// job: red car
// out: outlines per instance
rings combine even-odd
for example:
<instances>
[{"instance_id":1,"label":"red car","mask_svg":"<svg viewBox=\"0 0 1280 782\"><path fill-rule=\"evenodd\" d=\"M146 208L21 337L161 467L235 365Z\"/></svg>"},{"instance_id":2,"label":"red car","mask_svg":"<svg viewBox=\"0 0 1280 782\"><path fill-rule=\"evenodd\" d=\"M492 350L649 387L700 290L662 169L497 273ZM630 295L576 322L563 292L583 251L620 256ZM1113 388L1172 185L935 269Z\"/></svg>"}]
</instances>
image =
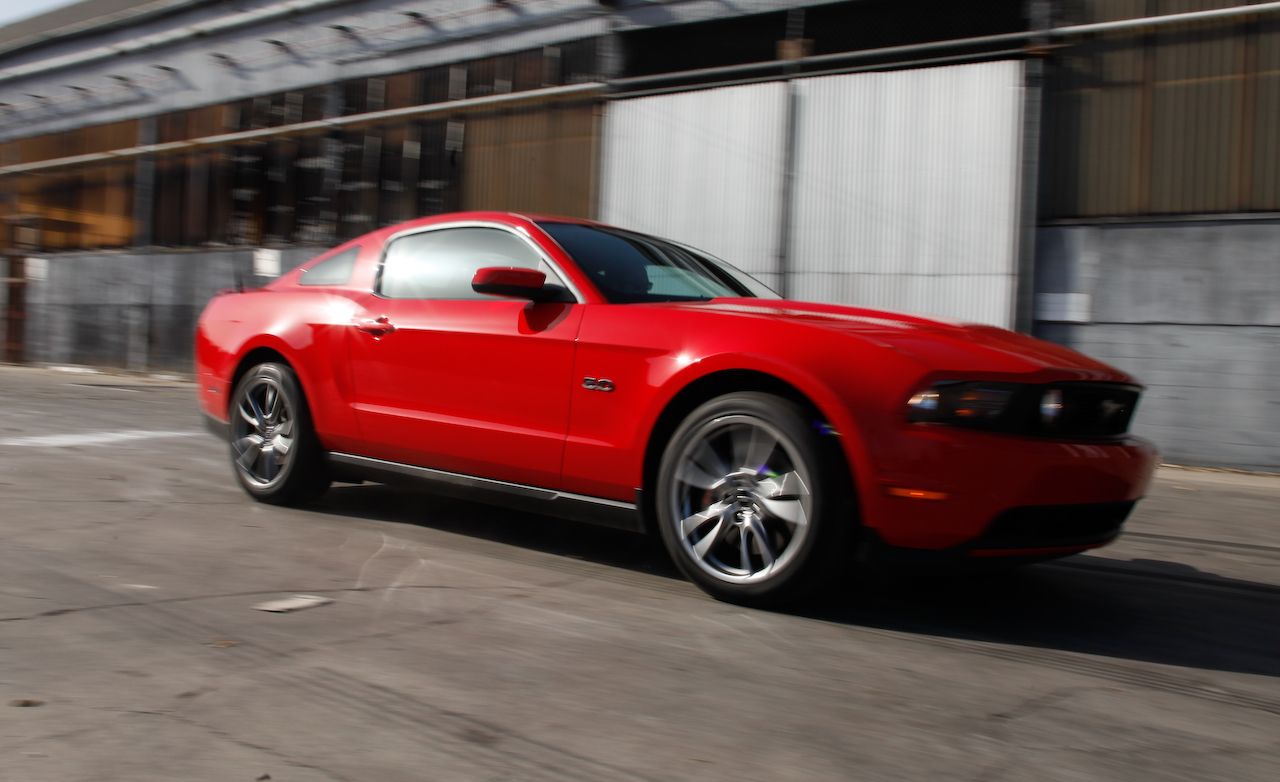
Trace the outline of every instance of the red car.
<instances>
[{"instance_id":1,"label":"red car","mask_svg":"<svg viewBox=\"0 0 1280 782\"><path fill-rule=\"evenodd\" d=\"M316 497L334 480L411 478L452 493L639 530L657 530L682 571L717 598L759 604L794 599L852 567L854 543L972 557L1043 558L1074 553L1111 542L1148 483L1157 454L1151 444L1127 432L1140 390L1134 378L1070 350L1004 330L847 307L785 300L731 265L681 244L589 221L499 213L464 213L421 219L370 233L318 257L260 290L222 293L209 303L198 324L196 359L202 409L228 439L236 474L247 493L264 502L293 503Z\"/></svg>"}]
</instances>

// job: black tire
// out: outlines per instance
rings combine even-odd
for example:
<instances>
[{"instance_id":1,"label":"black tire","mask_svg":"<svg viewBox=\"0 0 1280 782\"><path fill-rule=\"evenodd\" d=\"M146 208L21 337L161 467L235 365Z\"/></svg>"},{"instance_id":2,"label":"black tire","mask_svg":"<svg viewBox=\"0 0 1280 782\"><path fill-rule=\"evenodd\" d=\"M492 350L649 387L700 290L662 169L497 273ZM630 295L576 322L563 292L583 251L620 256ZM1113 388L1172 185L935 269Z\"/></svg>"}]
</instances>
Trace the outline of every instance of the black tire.
<instances>
[{"instance_id":1,"label":"black tire","mask_svg":"<svg viewBox=\"0 0 1280 782\"><path fill-rule=\"evenodd\" d=\"M744 392L722 396L704 403L686 417L667 444L658 470L654 505L662 540L681 571L709 594L724 601L760 607L771 607L798 602L839 581L853 569L852 534L856 521L851 482L835 441L822 433L804 406L768 393Z\"/></svg>"},{"instance_id":2,"label":"black tire","mask_svg":"<svg viewBox=\"0 0 1280 782\"><path fill-rule=\"evenodd\" d=\"M309 408L295 373L289 366L279 363L262 363L248 370L237 385L229 404L230 453L233 471L244 490L256 500L266 503L285 505L300 504L320 496L330 484L324 451L315 432Z\"/></svg>"}]
</instances>

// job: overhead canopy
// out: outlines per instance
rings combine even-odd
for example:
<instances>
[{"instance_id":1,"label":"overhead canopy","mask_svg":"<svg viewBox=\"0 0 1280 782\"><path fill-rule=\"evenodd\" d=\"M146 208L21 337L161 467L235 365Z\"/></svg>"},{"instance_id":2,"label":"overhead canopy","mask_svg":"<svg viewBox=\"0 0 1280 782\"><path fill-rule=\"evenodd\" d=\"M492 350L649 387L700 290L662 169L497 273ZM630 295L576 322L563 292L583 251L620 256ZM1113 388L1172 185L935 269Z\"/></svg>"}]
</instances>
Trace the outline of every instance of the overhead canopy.
<instances>
[{"instance_id":1,"label":"overhead canopy","mask_svg":"<svg viewBox=\"0 0 1280 782\"><path fill-rule=\"evenodd\" d=\"M28 18L0 27L0 56L59 38L72 37L83 32L138 22L145 18L159 15L190 6L211 2L213 0L152 0L140 2L136 0L81 0Z\"/></svg>"}]
</instances>

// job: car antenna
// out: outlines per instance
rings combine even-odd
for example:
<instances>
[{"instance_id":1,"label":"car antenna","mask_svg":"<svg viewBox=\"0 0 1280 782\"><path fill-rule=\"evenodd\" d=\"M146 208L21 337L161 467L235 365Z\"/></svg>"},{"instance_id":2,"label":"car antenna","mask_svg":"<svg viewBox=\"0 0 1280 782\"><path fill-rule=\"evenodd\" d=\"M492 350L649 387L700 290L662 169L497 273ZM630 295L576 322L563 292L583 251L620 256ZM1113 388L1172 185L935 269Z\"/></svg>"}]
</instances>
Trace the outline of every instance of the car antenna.
<instances>
[{"instance_id":1,"label":"car antenna","mask_svg":"<svg viewBox=\"0 0 1280 782\"><path fill-rule=\"evenodd\" d=\"M237 268L234 272L234 288L237 293L244 293L244 284L242 271Z\"/></svg>"}]
</instances>

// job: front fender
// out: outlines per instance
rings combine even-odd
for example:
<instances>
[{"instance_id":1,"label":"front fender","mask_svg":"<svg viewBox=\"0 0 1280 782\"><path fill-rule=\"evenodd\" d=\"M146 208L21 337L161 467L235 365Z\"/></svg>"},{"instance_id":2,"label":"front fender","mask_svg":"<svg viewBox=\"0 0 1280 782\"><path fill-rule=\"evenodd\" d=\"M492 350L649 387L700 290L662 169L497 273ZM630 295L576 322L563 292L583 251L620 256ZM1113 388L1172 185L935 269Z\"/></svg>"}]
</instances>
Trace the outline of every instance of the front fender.
<instances>
[{"instance_id":1,"label":"front fender","mask_svg":"<svg viewBox=\"0 0 1280 782\"><path fill-rule=\"evenodd\" d=\"M652 400L642 419L643 423L632 449L641 453L647 453L661 417L681 393L702 381L708 380L719 374L746 371L768 376L793 388L816 408L826 424L830 426L852 471L855 489L860 493L871 489L870 459L861 429L846 400L824 379L796 364L758 354L718 354L691 362L670 375Z\"/></svg>"}]
</instances>

